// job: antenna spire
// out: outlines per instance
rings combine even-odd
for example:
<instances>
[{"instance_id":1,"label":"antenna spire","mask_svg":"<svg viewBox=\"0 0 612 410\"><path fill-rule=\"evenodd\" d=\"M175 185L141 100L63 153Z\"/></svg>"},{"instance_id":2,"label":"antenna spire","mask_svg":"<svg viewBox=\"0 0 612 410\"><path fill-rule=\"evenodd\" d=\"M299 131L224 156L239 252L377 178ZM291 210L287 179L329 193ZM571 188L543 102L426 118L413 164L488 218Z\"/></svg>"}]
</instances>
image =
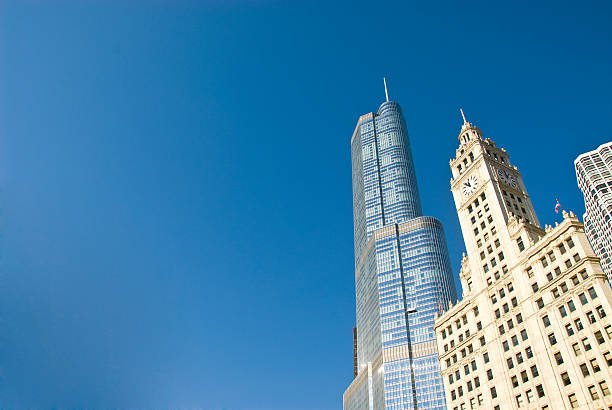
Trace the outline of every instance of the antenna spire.
<instances>
[{"instance_id":1,"label":"antenna spire","mask_svg":"<svg viewBox=\"0 0 612 410\"><path fill-rule=\"evenodd\" d=\"M386 79L384 76L383 78L385 90L386 101L389 102L388 90L387 89Z\"/></svg>"},{"instance_id":2,"label":"antenna spire","mask_svg":"<svg viewBox=\"0 0 612 410\"><path fill-rule=\"evenodd\" d=\"M460 108L460 111L465 125L466 123L467 125L467 121L462 108Z\"/></svg>"}]
</instances>

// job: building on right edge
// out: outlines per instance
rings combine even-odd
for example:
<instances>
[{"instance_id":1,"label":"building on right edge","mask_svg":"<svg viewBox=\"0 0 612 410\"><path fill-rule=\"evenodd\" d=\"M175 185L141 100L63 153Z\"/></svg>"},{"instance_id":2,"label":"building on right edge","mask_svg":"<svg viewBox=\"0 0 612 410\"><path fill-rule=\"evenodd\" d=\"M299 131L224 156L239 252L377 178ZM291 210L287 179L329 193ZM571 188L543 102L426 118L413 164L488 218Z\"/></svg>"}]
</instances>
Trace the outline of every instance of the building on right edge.
<instances>
[{"instance_id":1,"label":"building on right edge","mask_svg":"<svg viewBox=\"0 0 612 410\"><path fill-rule=\"evenodd\" d=\"M595 150L580 155L575 161L576 173L579 187L584 194L585 204L584 224L587 237L596 255L600 258L602 267L608 278L612 283L612 160L612 141L600 146Z\"/></svg>"},{"instance_id":2,"label":"building on right edge","mask_svg":"<svg viewBox=\"0 0 612 410\"><path fill-rule=\"evenodd\" d=\"M552 227L541 228L519 171L511 162L507 152L488 138L483 140L481 131L464 118L455 159L450 162L453 176L451 186L467 251L461 262L460 278L463 286L463 299L436 319L434 326L448 407L453 410L478 408L495 409L549 409L578 408L591 409L612 408L612 319L612 291L585 235L583 225L573 213L563 212L563 221Z\"/></svg>"}]
</instances>

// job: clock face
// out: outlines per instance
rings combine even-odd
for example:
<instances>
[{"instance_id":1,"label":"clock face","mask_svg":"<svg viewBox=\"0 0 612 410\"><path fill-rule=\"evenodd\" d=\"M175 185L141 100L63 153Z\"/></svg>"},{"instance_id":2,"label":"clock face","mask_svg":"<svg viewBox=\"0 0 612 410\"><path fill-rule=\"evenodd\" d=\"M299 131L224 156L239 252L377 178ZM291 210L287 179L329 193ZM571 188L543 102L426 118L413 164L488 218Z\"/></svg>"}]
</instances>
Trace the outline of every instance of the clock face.
<instances>
[{"instance_id":1,"label":"clock face","mask_svg":"<svg viewBox=\"0 0 612 410\"><path fill-rule=\"evenodd\" d=\"M501 169L498 169L497 172L500 180L507 185L517 188L517 182L514 176L510 173L505 170Z\"/></svg>"},{"instance_id":2,"label":"clock face","mask_svg":"<svg viewBox=\"0 0 612 410\"><path fill-rule=\"evenodd\" d=\"M472 175L468 177L468 178L463 184L462 188L463 194L467 197L473 194L474 192L477 188L479 183L478 178L474 175Z\"/></svg>"}]
</instances>

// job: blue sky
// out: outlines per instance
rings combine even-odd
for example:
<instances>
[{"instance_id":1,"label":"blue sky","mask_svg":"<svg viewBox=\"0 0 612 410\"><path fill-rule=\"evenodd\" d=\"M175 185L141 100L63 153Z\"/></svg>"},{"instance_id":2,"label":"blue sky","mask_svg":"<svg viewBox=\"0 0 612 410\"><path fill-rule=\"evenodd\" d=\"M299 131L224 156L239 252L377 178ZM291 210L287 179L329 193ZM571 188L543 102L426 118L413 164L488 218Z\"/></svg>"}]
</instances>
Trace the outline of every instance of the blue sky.
<instances>
[{"instance_id":1,"label":"blue sky","mask_svg":"<svg viewBox=\"0 0 612 410\"><path fill-rule=\"evenodd\" d=\"M612 28L611 2L490 3L447 2L390 2L164 1L0 1L0 401L3 407L192 407L222 409L337 409L352 376L352 328L354 321L352 210L349 140L359 115L376 110L384 97L382 77L388 77L390 97L402 105L407 120L425 213L444 221L455 274L464 247L449 187L449 159L455 155L462 106L470 119L507 151L522 173L541 223L555 223L554 200L582 215L584 208L573 170L574 157L612 139Z\"/></svg>"}]
</instances>

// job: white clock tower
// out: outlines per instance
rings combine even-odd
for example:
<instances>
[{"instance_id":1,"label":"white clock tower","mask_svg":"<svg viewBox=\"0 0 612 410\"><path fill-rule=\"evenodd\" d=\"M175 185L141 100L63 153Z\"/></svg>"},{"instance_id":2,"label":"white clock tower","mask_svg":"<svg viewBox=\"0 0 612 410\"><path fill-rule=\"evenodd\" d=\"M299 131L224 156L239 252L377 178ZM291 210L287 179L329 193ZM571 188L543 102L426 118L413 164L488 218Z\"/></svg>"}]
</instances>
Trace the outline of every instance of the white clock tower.
<instances>
[{"instance_id":1,"label":"white clock tower","mask_svg":"<svg viewBox=\"0 0 612 410\"><path fill-rule=\"evenodd\" d=\"M507 258L513 259L523 250L544 235L517 167L512 165L504 148L498 148L490 138L483 139L480 129L466 120L461 110L464 121L459 136L460 145L457 150L455 159L450 161L453 177L451 181L451 188L454 198L468 255L463 264L469 263L469 268L462 271L462 283L464 294L475 285L481 287L496 280L507 267Z\"/></svg>"},{"instance_id":2,"label":"white clock tower","mask_svg":"<svg viewBox=\"0 0 612 410\"><path fill-rule=\"evenodd\" d=\"M489 139L483 139L481 130L464 119L455 158L450 163L453 176L451 187L467 251L462 260L460 274L464 298L435 320L439 357L448 408L454 410L482 408L497 410L524 408L546 410L569 408L593 409L612 408L612 290L584 233L584 226L573 213L563 212L563 220L554 227L541 228L521 176L506 152Z\"/></svg>"}]
</instances>

